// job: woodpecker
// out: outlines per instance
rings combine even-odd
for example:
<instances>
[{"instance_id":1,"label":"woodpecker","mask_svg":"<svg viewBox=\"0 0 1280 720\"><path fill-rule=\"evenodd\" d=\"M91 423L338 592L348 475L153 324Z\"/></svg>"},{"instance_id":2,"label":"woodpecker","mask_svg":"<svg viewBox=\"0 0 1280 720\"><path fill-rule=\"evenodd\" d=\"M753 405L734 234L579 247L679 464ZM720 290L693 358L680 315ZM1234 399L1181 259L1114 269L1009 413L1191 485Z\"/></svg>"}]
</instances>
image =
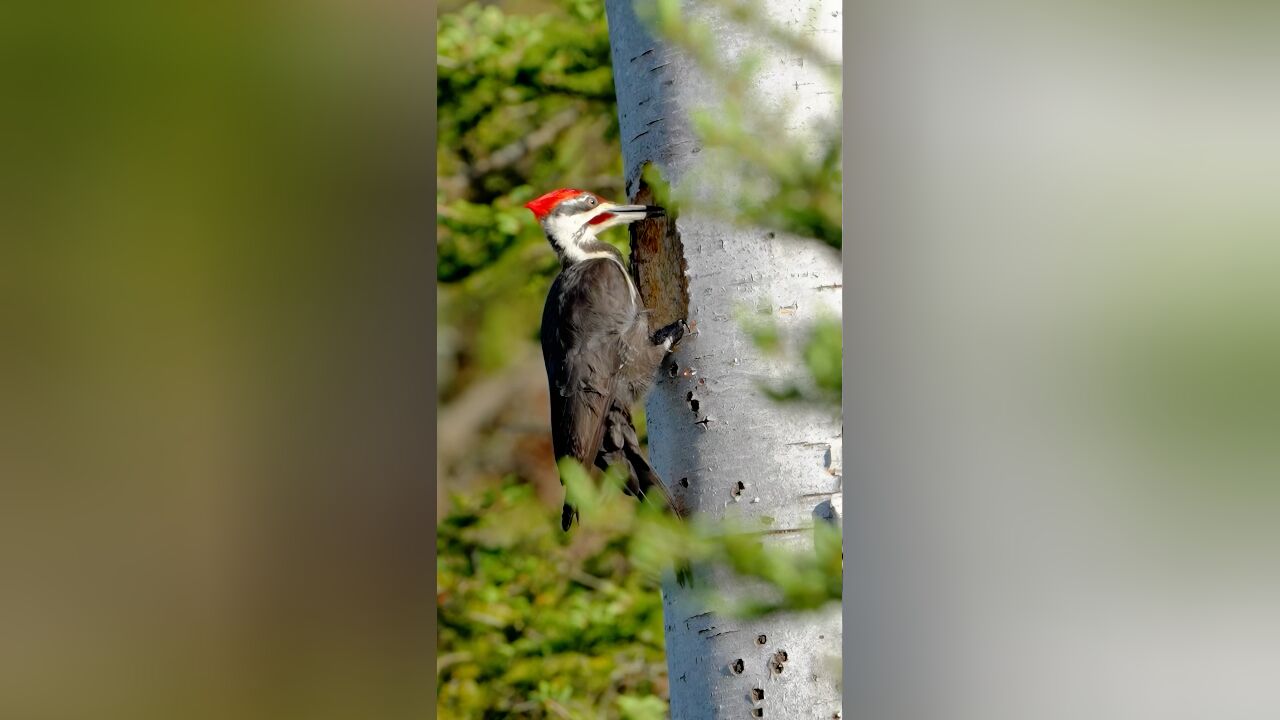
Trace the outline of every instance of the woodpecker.
<instances>
[{"instance_id":1,"label":"woodpecker","mask_svg":"<svg viewBox=\"0 0 1280 720\"><path fill-rule=\"evenodd\" d=\"M665 357L690 329L683 319L656 330L650 328L650 317L619 251L596 237L606 229L644 219L666 216L663 207L614 204L591 192L571 188L555 190L527 203L561 262L561 270L550 288L542 318L541 339L550 397L553 445L556 462L570 456L587 468L621 466L627 473L625 491L641 500L655 489L673 513L681 514L672 497L642 453L630 410L646 393ZM567 495L562 510L562 529L568 531L579 512Z\"/></svg>"}]
</instances>

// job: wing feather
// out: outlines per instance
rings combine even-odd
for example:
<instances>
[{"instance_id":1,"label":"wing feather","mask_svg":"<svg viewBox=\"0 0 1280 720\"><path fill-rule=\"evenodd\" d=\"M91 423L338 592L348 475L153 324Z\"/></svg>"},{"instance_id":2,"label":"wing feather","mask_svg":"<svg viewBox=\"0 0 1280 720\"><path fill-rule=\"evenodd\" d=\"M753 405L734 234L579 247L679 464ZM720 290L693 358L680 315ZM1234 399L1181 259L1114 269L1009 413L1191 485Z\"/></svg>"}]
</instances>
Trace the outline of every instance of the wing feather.
<instances>
[{"instance_id":1,"label":"wing feather","mask_svg":"<svg viewBox=\"0 0 1280 720\"><path fill-rule=\"evenodd\" d=\"M541 338L549 384L553 442L556 458L573 457L589 469L603 440L606 416L617 391L618 371L623 361L624 340L638 318L628 281L619 263L609 259L593 259L573 265L562 272L553 285L544 310Z\"/></svg>"}]
</instances>

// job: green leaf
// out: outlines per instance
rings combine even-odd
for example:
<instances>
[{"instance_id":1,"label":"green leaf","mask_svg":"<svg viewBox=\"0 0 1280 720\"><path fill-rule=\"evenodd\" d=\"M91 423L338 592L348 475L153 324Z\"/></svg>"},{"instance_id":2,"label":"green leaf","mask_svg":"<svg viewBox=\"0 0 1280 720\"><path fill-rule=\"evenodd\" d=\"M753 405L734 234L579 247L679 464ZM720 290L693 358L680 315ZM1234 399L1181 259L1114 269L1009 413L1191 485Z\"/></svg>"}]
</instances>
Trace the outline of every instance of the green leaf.
<instances>
[{"instance_id":1,"label":"green leaf","mask_svg":"<svg viewBox=\"0 0 1280 720\"><path fill-rule=\"evenodd\" d=\"M666 717L667 709L667 703L654 695L640 697L630 697L626 696L618 698L618 706L623 720L662 720Z\"/></svg>"}]
</instances>

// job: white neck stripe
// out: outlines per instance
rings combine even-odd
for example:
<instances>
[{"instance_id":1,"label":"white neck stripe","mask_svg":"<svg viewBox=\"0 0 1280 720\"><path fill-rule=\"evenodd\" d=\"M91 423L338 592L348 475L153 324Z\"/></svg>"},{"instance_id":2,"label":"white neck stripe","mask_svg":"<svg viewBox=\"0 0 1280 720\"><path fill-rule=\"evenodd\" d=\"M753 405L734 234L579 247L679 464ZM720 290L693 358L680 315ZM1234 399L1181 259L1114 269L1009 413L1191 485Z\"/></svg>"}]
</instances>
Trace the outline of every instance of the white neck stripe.
<instances>
[{"instance_id":1,"label":"white neck stripe","mask_svg":"<svg viewBox=\"0 0 1280 720\"><path fill-rule=\"evenodd\" d=\"M607 251L585 252L579 248L574 247L565 251L566 258L573 264L596 259L607 259L613 261L618 267L626 280L630 293L633 309L637 306L638 298L638 290L625 266L617 256Z\"/></svg>"}]
</instances>

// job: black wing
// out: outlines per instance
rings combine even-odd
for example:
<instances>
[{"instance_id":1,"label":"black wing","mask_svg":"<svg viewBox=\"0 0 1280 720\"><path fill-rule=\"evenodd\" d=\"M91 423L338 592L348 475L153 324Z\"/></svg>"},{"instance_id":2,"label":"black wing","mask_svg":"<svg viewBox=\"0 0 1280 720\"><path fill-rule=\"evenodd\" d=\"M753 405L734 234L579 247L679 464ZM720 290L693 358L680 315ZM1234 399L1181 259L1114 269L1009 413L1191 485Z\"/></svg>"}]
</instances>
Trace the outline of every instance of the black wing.
<instances>
[{"instance_id":1,"label":"black wing","mask_svg":"<svg viewBox=\"0 0 1280 720\"><path fill-rule=\"evenodd\" d=\"M542 328L542 344L550 395L553 446L557 461L564 457L572 457L589 469L601 445L607 411L613 400L623 359L625 339L639 318L632 300L630 286L620 265L609 259L596 259L575 264L561 273L553 284L544 309ZM566 514L573 510L567 504Z\"/></svg>"}]
</instances>

